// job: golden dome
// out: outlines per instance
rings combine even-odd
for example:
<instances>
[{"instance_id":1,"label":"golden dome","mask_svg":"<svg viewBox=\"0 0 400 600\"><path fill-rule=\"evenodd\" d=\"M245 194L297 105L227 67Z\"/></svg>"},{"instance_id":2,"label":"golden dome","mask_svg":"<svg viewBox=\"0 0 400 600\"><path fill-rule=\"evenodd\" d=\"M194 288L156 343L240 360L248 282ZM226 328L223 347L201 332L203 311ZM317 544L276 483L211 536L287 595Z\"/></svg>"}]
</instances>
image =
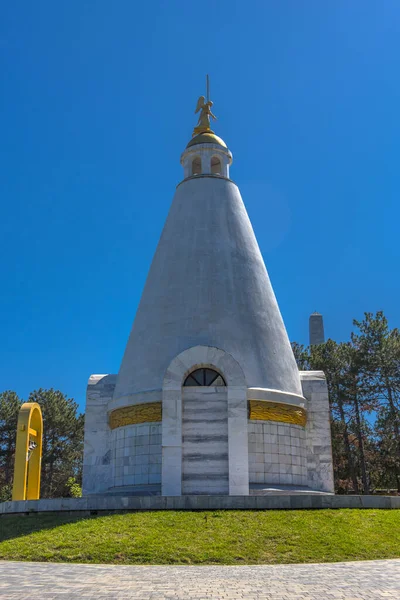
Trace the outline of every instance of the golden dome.
<instances>
[{"instance_id":1,"label":"golden dome","mask_svg":"<svg viewBox=\"0 0 400 600\"><path fill-rule=\"evenodd\" d=\"M191 139L187 145L187 148L197 144L211 144L218 145L226 149L227 147L225 143L221 138L217 136L212 132L203 132L196 135Z\"/></svg>"}]
</instances>

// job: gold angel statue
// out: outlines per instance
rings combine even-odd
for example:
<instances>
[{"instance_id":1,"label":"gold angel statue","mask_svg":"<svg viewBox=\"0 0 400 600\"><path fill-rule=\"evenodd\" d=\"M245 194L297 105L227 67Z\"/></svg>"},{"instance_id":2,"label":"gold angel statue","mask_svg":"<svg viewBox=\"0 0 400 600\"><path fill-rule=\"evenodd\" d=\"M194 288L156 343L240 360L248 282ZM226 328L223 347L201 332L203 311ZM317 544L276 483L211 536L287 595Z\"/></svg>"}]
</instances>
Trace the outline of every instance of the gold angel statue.
<instances>
[{"instance_id":1,"label":"gold angel statue","mask_svg":"<svg viewBox=\"0 0 400 600\"><path fill-rule=\"evenodd\" d=\"M212 113L211 108L214 102L210 101L205 102L205 96L201 96L198 100L196 109L195 114L201 111L199 117L198 123L194 129L193 136L197 135L204 132L211 132L210 121L210 117L215 120L218 118Z\"/></svg>"}]
</instances>

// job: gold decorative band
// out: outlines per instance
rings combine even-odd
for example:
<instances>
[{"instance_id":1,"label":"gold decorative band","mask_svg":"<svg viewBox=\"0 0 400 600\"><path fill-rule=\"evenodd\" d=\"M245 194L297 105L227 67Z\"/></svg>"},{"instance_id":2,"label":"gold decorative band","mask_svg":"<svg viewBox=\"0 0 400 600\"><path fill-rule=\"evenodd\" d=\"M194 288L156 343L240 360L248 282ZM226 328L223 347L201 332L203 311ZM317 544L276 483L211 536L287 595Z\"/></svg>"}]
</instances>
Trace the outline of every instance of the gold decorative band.
<instances>
[{"instance_id":1,"label":"gold decorative band","mask_svg":"<svg viewBox=\"0 0 400 600\"><path fill-rule=\"evenodd\" d=\"M153 402L151 403L146 403L119 408L112 411L109 417L109 424L111 429L134 424L138 424L148 422L161 422L162 418L162 402Z\"/></svg>"},{"instance_id":2,"label":"gold decorative band","mask_svg":"<svg viewBox=\"0 0 400 600\"><path fill-rule=\"evenodd\" d=\"M305 426L307 421L307 414L305 409L298 406L282 403L260 400L249 400L249 420L257 420L274 421ZM116 409L110 413L109 420L110 429L113 429L124 426L149 422L162 422L162 402L151 402Z\"/></svg>"},{"instance_id":3,"label":"gold decorative band","mask_svg":"<svg viewBox=\"0 0 400 600\"><path fill-rule=\"evenodd\" d=\"M305 409L301 407L289 404L260 400L249 400L249 420L261 420L281 422L305 426L307 421L307 414Z\"/></svg>"}]
</instances>

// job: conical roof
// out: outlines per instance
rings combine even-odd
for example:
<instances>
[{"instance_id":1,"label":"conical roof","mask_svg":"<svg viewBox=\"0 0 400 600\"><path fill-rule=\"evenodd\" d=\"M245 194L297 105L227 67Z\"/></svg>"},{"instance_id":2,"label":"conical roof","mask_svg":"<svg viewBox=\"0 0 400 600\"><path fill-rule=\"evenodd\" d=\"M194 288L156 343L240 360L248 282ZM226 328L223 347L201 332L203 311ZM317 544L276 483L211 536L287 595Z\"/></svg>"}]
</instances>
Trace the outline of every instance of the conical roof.
<instances>
[{"instance_id":1,"label":"conical roof","mask_svg":"<svg viewBox=\"0 0 400 600\"><path fill-rule=\"evenodd\" d=\"M248 387L262 387L302 395L298 370L268 274L238 187L229 179L210 175L185 179L177 188L147 279L119 372L114 398L128 401L130 394L161 389L165 372L172 360L182 351L197 345L215 346L231 354L242 367Z\"/></svg>"}]
</instances>

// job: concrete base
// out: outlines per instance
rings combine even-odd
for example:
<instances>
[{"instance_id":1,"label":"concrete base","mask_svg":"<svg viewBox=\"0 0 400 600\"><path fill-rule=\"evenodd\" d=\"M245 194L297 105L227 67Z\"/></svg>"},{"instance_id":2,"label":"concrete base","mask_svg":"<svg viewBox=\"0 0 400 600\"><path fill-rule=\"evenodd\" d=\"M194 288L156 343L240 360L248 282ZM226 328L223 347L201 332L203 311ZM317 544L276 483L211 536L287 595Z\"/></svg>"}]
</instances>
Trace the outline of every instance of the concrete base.
<instances>
[{"instance_id":1,"label":"concrete base","mask_svg":"<svg viewBox=\"0 0 400 600\"><path fill-rule=\"evenodd\" d=\"M98 496L79 498L46 499L34 501L12 501L0 503L0 517L12 514L30 514L52 512L75 512L88 515L99 512L153 510L257 510L280 509L337 509L341 508L376 509L400 509L400 496L353 496L307 493L284 493L273 493L265 495L241 496L134 496L129 497L117 496Z\"/></svg>"},{"instance_id":2,"label":"concrete base","mask_svg":"<svg viewBox=\"0 0 400 600\"><path fill-rule=\"evenodd\" d=\"M304 486L284 485L260 484L250 484L249 491L249 495L253 496L276 495L289 495L308 494L331 495L328 493L314 490ZM126 497L137 496L161 496L161 485L144 485L142 486L124 486L111 488L102 494L90 494L89 497L114 496L122 496ZM204 495L208 494L200 494Z\"/></svg>"}]
</instances>

